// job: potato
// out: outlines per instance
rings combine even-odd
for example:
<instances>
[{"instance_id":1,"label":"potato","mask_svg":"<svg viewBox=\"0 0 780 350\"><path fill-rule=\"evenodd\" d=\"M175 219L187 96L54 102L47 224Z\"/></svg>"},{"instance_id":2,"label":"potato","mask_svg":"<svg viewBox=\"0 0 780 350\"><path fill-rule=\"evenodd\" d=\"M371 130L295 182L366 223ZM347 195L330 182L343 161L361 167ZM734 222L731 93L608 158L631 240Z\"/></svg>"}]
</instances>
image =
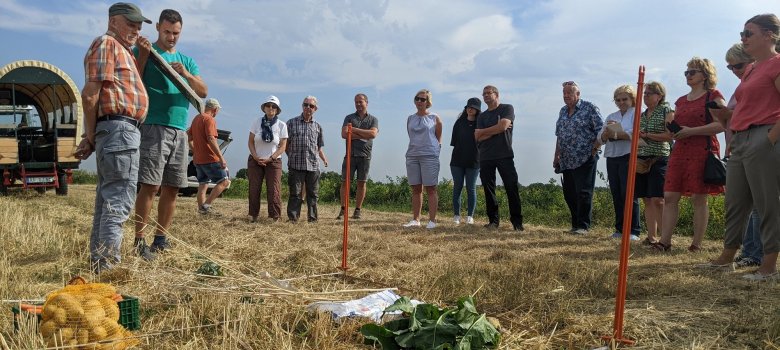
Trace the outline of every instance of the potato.
<instances>
[{"instance_id":1,"label":"potato","mask_svg":"<svg viewBox=\"0 0 780 350\"><path fill-rule=\"evenodd\" d=\"M107 298L103 298L101 301L106 317L112 320L118 320L120 315L118 303L111 299Z\"/></svg>"},{"instance_id":2,"label":"potato","mask_svg":"<svg viewBox=\"0 0 780 350\"><path fill-rule=\"evenodd\" d=\"M90 310L84 314L80 321L80 326L88 328L93 328L97 326L101 326L106 320L105 314L101 307L98 309Z\"/></svg>"},{"instance_id":3,"label":"potato","mask_svg":"<svg viewBox=\"0 0 780 350\"><path fill-rule=\"evenodd\" d=\"M79 344L85 344L89 343L89 331L83 328L78 331L77 338Z\"/></svg>"},{"instance_id":4,"label":"potato","mask_svg":"<svg viewBox=\"0 0 780 350\"><path fill-rule=\"evenodd\" d=\"M63 340L63 342L67 344L67 342L71 339L75 339L75 333L73 328L70 328L66 327L64 328L60 328L58 332L54 334L59 337Z\"/></svg>"},{"instance_id":5,"label":"potato","mask_svg":"<svg viewBox=\"0 0 780 350\"><path fill-rule=\"evenodd\" d=\"M57 311L61 309L55 305L51 304L44 307L41 313L42 320L45 321L52 319Z\"/></svg>"},{"instance_id":6,"label":"potato","mask_svg":"<svg viewBox=\"0 0 780 350\"><path fill-rule=\"evenodd\" d=\"M113 337L119 335L120 337L123 336L123 331L124 329L114 320L110 320L112 321L106 321L103 326L106 329L108 337Z\"/></svg>"},{"instance_id":7,"label":"potato","mask_svg":"<svg viewBox=\"0 0 780 350\"><path fill-rule=\"evenodd\" d=\"M44 339L51 338L54 333L57 328L58 328L56 322L53 320L47 320L49 321L44 321L40 326L39 330Z\"/></svg>"},{"instance_id":8,"label":"potato","mask_svg":"<svg viewBox=\"0 0 780 350\"><path fill-rule=\"evenodd\" d=\"M105 328L101 326L98 326L93 328L89 330L90 335L89 338L90 342L94 342L99 341L106 339L106 338L108 334Z\"/></svg>"},{"instance_id":9,"label":"potato","mask_svg":"<svg viewBox=\"0 0 780 350\"><path fill-rule=\"evenodd\" d=\"M57 308L54 313L54 315L53 319L58 325L63 326L67 325L68 323L68 315L66 310L62 308Z\"/></svg>"}]
</instances>

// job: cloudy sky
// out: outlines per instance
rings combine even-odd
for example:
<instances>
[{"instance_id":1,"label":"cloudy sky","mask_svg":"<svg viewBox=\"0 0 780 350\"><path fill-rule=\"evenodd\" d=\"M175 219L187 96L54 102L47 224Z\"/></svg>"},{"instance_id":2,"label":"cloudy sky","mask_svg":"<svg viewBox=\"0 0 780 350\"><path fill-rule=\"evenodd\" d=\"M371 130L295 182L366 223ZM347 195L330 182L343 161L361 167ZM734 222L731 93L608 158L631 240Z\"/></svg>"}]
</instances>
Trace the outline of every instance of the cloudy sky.
<instances>
[{"instance_id":1,"label":"cloudy sky","mask_svg":"<svg viewBox=\"0 0 780 350\"><path fill-rule=\"evenodd\" d=\"M248 127L259 114L259 106L270 93L280 97L284 121L300 114L302 99L307 95L317 95L320 107L315 117L325 127L325 151L332 164L325 170L338 170L345 150L339 131L345 115L354 112L353 96L360 91L369 95L369 111L380 119L380 131L375 143L370 176L375 180L405 175L404 154L408 140L405 130L405 118L415 111L412 98L421 87L433 91L433 110L445 120L440 177L449 178L451 126L469 97L480 97L482 87L488 83L499 87L502 102L513 104L517 115L514 128L515 160L521 183L545 182L554 177L551 164L555 140L553 127L562 103L561 81L576 80L581 87L583 97L600 107L604 117L617 109L611 100L613 90L622 83L636 86L638 65L647 66L646 79L665 83L671 101L688 92L682 72L693 55L712 59L717 65L720 91L730 97L738 81L725 67L724 52L737 41L745 20L758 13L780 13L780 2L774 0L648 1L623 0L479 1L388 0L384 1L316 0L265 1L141 0L136 2L155 23L161 10L169 7L180 11L185 22L178 49L197 60L211 96L219 99L224 107L218 118L219 127L233 131L234 141L226 153L230 169L246 168ZM106 31L108 8L112 2L85 0L59 1L25 0L0 0L0 65L22 59L44 60L66 71L80 88L83 84L83 57L92 39ZM154 25L143 25L143 36L157 38ZM94 170L94 158L82 166Z\"/></svg>"}]
</instances>

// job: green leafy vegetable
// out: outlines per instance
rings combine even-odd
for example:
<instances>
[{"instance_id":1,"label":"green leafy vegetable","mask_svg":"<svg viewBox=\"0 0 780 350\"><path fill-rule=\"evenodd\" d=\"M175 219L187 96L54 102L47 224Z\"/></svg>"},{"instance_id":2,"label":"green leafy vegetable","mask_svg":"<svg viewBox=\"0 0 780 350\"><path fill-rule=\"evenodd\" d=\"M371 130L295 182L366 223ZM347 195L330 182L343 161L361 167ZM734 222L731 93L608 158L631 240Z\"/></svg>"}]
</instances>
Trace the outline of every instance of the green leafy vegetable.
<instances>
[{"instance_id":1,"label":"green leafy vegetable","mask_svg":"<svg viewBox=\"0 0 780 350\"><path fill-rule=\"evenodd\" d=\"M415 307L408 298L402 297L392 305L385 309L385 312L402 311L403 318L388 322L383 326L372 324L362 325L361 330L367 344L380 344L383 350L407 349L424 350L462 350L495 349L500 341L500 334L492 324L488 322L485 315L478 313L471 297L464 297L459 299L456 308L441 308L432 304L420 304Z\"/></svg>"}]
</instances>

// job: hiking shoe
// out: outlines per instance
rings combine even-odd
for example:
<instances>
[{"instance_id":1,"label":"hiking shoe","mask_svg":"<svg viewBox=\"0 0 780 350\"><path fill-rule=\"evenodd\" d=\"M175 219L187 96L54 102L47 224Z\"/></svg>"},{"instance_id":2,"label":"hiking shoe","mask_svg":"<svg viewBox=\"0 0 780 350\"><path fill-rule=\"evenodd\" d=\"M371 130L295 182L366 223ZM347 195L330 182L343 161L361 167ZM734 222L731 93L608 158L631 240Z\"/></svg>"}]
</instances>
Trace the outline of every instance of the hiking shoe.
<instances>
[{"instance_id":1,"label":"hiking shoe","mask_svg":"<svg viewBox=\"0 0 780 350\"><path fill-rule=\"evenodd\" d=\"M760 262L755 260L751 258L743 257L735 262L735 266L736 268L740 268L751 267L760 266Z\"/></svg>"},{"instance_id":2,"label":"hiking shoe","mask_svg":"<svg viewBox=\"0 0 780 350\"><path fill-rule=\"evenodd\" d=\"M471 216L467 216L466 220L466 224L471 225L475 224L474 223L474 218Z\"/></svg>"},{"instance_id":3,"label":"hiking shoe","mask_svg":"<svg viewBox=\"0 0 780 350\"><path fill-rule=\"evenodd\" d=\"M453 218L453 221L455 225L459 225L461 222L461 217L459 215L455 215Z\"/></svg>"},{"instance_id":4,"label":"hiking shoe","mask_svg":"<svg viewBox=\"0 0 780 350\"><path fill-rule=\"evenodd\" d=\"M588 234L589 231L588 230L583 228L580 228L570 232L574 235L584 235Z\"/></svg>"},{"instance_id":5,"label":"hiking shoe","mask_svg":"<svg viewBox=\"0 0 780 350\"><path fill-rule=\"evenodd\" d=\"M142 257L145 261L153 261L156 257L156 255L151 249L149 245L148 247L144 241L139 241L141 242L137 242L135 248L138 255L138 256Z\"/></svg>"},{"instance_id":6,"label":"hiking shoe","mask_svg":"<svg viewBox=\"0 0 780 350\"><path fill-rule=\"evenodd\" d=\"M421 225L419 221L414 219L403 225L404 228L421 227Z\"/></svg>"},{"instance_id":7,"label":"hiking shoe","mask_svg":"<svg viewBox=\"0 0 780 350\"><path fill-rule=\"evenodd\" d=\"M222 216L222 214L216 211L213 207L209 206L210 207L200 207L199 209L199 213L203 215L220 216Z\"/></svg>"},{"instance_id":8,"label":"hiking shoe","mask_svg":"<svg viewBox=\"0 0 780 350\"><path fill-rule=\"evenodd\" d=\"M498 223L494 222L490 222L486 224L482 227L489 229L498 229L499 225Z\"/></svg>"},{"instance_id":9,"label":"hiking shoe","mask_svg":"<svg viewBox=\"0 0 780 350\"><path fill-rule=\"evenodd\" d=\"M171 248L170 245L169 241L167 239L163 241L151 244L149 247L149 251L152 253L162 253Z\"/></svg>"},{"instance_id":10,"label":"hiking shoe","mask_svg":"<svg viewBox=\"0 0 780 350\"><path fill-rule=\"evenodd\" d=\"M360 208L356 208L353 213L352 218L353 219L361 219L361 210Z\"/></svg>"},{"instance_id":11,"label":"hiking shoe","mask_svg":"<svg viewBox=\"0 0 780 350\"><path fill-rule=\"evenodd\" d=\"M775 281L780 280L780 275L777 271L770 274L763 274L758 271L750 274L743 275L742 278L749 281L763 282L764 281Z\"/></svg>"},{"instance_id":12,"label":"hiking shoe","mask_svg":"<svg viewBox=\"0 0 780 350\"><path fill-rule=\"evenodd\" d=\"M427 223L426 229L432 229L436 228L436 224L435 221L431 220Z\"/></svg>"},{"instance_id":13,"label":"hiking shoe","mask_svg":"<svg viewBox=\"0 0 780 350\"><path fill-rule=\"evenodd\" d=\"M342 206L336 218L336 220L343 220L344 212L345 208L343 207Z\"/></svg>"},{"instance_id":14,"label":"hiking shoe","mask_svg":"<svg viewBox=\"0 0 780 350\"><path fill-rule=\"evenodd\" d=\"M515 225L513 226L513 230L518 231L524 231L524 228L522 224L518 224L520 225Z\"/></svg>"}]
</instances>

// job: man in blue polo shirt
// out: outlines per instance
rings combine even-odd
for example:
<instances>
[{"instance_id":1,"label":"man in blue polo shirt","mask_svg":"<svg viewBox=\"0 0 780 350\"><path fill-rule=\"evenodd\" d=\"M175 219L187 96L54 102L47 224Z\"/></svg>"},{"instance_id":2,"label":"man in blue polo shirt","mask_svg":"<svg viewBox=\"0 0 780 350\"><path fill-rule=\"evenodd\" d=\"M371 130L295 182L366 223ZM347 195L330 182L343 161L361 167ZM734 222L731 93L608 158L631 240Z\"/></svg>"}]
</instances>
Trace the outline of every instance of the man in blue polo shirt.
<instances>
[{"instance_id":1,"label":"man in blue polo shirt","mask_svg":"<svg viewBox=\"0 0 780 350\"><path fill-rule=\"evenodd\" d=\"M175 10L167 9L162 11L156 27L158 34L157 41L152 45L147 38L141 38L134 51L137 57L144 83L149 95L149 113L141 128L140 162L138 179L140 187L135 206L136 218L136 245L138 254L148 260L154 259L154 253L164 251L169 245L165 235L172 221L179 188L187 186L188 142L186 133L189 105L189 101L169 79L154 65L148 59L151 49L155 50L169 63L174 70L184 78L197 95L202 98L206 97L208 88L199 75L199 68L193 59L178 52L176 47L182 28L182 16ZM147 246L144 236L156 192L160 193L157 222L154 239L151 246Z\"/></svg>"}]
</instances>

